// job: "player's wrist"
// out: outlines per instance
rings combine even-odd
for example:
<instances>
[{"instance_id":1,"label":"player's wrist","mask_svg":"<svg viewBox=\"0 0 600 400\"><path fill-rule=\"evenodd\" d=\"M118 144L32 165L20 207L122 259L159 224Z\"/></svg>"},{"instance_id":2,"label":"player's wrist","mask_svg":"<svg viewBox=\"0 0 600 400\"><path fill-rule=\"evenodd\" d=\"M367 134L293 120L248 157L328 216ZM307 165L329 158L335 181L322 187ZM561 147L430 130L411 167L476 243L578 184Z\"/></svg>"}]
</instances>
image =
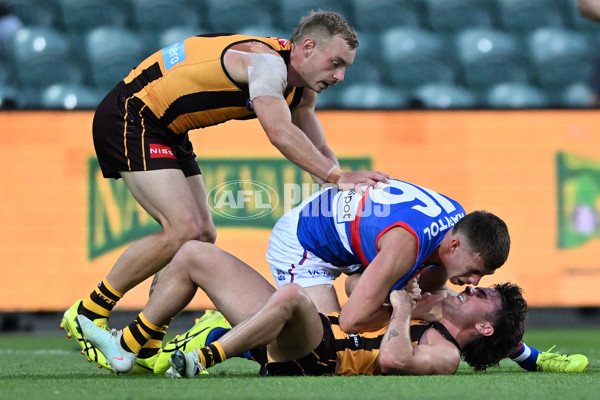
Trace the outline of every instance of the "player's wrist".
<instances>
[{"instance_id":1,"label":"player's wrist","mask_svg":"<svg viewBox=\"0 0 600 400\"><path fill-rule=\"evenodd\" d=\"M337 186L337 184L341 178L344 173L344 171L340 168L338 166L334 165L330 170L327 175L325 181L331 183Z\"/></svg>"}]
</instances>

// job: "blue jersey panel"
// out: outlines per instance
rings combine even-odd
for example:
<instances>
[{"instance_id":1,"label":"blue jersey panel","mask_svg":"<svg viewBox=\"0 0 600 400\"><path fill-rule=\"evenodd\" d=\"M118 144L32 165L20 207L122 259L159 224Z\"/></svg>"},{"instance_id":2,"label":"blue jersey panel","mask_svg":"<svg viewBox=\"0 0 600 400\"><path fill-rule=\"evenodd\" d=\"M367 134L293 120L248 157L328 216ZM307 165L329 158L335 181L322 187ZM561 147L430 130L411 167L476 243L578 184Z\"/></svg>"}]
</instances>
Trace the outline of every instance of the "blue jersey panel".
<instances>
[{"instance_id":1,"label":"blue jersey panel","mask_svg":"<svg viewBox=\"0 0 600 400\"><path fill-rule=\"evenodd\" d=\"M414 267L409 275L416 273L429 255L436 249L446 233L466 212L458 202L431 190L398 180L390 180L390 183L376 189L370 187L364 195L357 195L353 190L344 192L334 189L328 189L303 206L300 215L297 234L300 242L305 248L331 264L342 266L360 263L368 266L377 254L377 241L380 236L393 227L400 226L412 233L418 241L419 249Z\"/></svg>"}]
</instances>

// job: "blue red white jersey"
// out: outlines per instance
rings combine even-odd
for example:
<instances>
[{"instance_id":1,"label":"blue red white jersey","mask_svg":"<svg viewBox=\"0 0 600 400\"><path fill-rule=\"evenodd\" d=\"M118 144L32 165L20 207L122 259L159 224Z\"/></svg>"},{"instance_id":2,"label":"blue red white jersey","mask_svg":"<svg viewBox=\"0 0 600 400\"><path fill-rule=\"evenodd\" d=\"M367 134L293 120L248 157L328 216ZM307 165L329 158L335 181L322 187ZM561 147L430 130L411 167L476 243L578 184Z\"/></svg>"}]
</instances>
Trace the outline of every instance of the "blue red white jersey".
<instances>
[{"instance_id":1,"label":"blue red white jersey","mask_svg":"<svg viewBox=\"0 0 600 400\"><path fill-rule=\"evenodd\" d=\"M356 264L369 265L378 253L377 244L380 237L389 230L395 227L402 227L414 236L418 244L418 251L415 264L409 274L394 285L395 289L403 287L405 282L428 267L424 262L439 245L445 235L465 214L463 207L456 201L431 190L399 180L390 180L389 184L382 185L378 188L369 187L361 196L353 190L343 191L333 188L326 189L308 200L301 207L297 231L297 237L303 247L324 260L336 266L346 266Z\"/></svg>"}]
</instances>

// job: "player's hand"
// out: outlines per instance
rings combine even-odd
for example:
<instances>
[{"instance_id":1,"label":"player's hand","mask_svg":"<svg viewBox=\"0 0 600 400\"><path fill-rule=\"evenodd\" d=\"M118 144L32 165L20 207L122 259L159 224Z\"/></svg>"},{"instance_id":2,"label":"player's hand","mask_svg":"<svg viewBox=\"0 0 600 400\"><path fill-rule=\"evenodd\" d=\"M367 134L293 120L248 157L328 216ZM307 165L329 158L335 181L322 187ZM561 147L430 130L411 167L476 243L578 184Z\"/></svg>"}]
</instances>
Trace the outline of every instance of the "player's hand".
<instances>
[{"instance_id":1,"label":"player's hand","mask_svg":"<svg viewBox=\"0 0 600 400\"><path fill-rule=\"evenodd\" d=\"M411 294L413 298L413 301L417 302L421 300L422 295L420 287L418 283L418 279L419 278L416 277L409 279L405 286L404 290Z\"/></svg>"},{"instance_id":2,"label":"player's hand","mask_svg":"<svg viewBox=\"0 0 600 400\"><path fill-rule=\"evenodd\" d=\"M389 300L390 298L390 303L394 309L401 307L407 307L409 311L414 307L415 303L413 300L412 294L404 290L395 290L390 293Z\"/></svg>"},{"instance_id":3,"label":"player's hand","mask_svg":"<svg viewBox=\"0 0 600 400\"><path fill-rule=\"evenodd\" d=\"M347 190L354 189L358 194L362 194L363 191L361 187L362 185L377 187L378 183L389 183L390 176L384 173L377 171L348 171L344 172L337 183L338 188L342 190Z\"/></svg>"},{"instance_id":4,"label":"player's hand","mask_svg":"<svg viewBox=\"0 0 600 400\"><path fill-rule=\"evenodd\" d=\"M435 295L425 291L422 295L420 300L413 309L412 314L412 318L425 320L428 321L437 321L441 319L442 315L442 301L447 296L441 295Z\"/></svg>"}]
</instances>

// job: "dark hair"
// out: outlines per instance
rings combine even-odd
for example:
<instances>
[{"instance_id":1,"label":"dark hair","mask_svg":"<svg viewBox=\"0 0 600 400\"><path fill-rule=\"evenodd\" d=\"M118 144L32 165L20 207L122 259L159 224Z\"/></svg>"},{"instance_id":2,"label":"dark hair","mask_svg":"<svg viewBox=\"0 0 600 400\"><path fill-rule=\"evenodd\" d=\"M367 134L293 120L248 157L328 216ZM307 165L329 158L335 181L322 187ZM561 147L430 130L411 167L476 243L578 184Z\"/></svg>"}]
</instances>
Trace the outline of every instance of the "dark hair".
<instances>
[{"instance_id":1,"label":"dark hair","mask_svg":"<svg viewBox=\"0 0 600 400\"><path fill-rule=\"evenodd\" d=\"M507 226L505 222L494 214L484 211L475 211L468 214L457 222L453 228L453 233L460 233L465 236L473 252L479 254L487 269L495 270L504 264L508 256L510 248L510 238Z\"/></svg>"},{"instance_id":2,"label":"dark hair","mask_svg":"<svg viewBox=\"0 0 600 400\"><path fill-rule=\"evenodd\" d=\"M528 310L527 303L522 294L522 289L518 286L509 282L505 283L493 285L492 288L500 294L502 305L490 316L492 324L494 328L494 333L489 336L483 336L474 340L462 349L463 360L477 371L485 370L488 366L498 365L499 361L511 355L514 350L522 339L525 331L527 311Z\"/></svg>"},{"instance_id":3,"label":"dark hair","mask_svg":"<svg viewBox=\"0 0 600 400\"><path fill-rule=\"evenodd\" d=\"M297 26L291 39L292 43L298 43L308 36L316 36L317 45L320 45L322 41L335 36L339 36L346 41L351 50L356 49L359 44L358 37L355 31L344 17L338 13L320 10L316 11L312 10L308 15L302 18Z\"/></svg>"}]
</instances>

